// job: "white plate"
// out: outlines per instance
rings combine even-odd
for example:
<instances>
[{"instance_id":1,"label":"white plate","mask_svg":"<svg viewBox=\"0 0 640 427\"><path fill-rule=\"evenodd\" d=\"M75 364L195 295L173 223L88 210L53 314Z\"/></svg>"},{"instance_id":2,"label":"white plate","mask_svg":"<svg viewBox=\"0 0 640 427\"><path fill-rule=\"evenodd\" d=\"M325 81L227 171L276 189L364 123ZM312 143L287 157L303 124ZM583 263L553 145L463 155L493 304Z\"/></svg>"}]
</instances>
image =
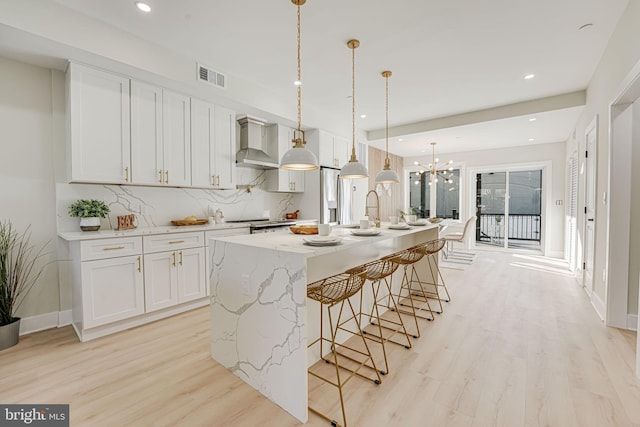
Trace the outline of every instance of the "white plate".
<instances>
[{"instance_id":1,"label":"white plate","mask_svg":"<svg viewBox=\"0 0 640 427\"><path fill-rule=\"evenodd\" d=\"M380 234L381 231L376 229L354 229L350 231L353 235L360 236L374 236Z\"/></svg>"},{"instance_id":2,"label":"white plate","mask_svg":"<svg viewBox=\"0 0 640 427\"><path fill-rule=\"evenodd\" d=\"M304 237L303 239L304 243L314 246L328 246L335 245L341 242L341 240L339 237L331 236L314 236L312 237Z\"/></svg>"},{"instance_id":3,"label":"white plate","mask_svg":"<svg viewBox=\"0 0 640 427\"><path fill-rule=\"evenodd\" d=\"M337 226L341 228L355 228L359 227L359 224L341 224Z\"/></svg>"},{"instance_id":4,"label":"white plate","mask_svg":"<svg viewBox=\"0 0 640 427\"><path fill-rule=\"evenodd\" d=\"M389 229L402 230L407 230L412 228L409 225L405 224L391 224L390 226L389 224Z\"/></svg>"},{"instance_id":5,"label":"white plate","mask_svg":"<svg viewBox=\"0 0 640 427\"><path fill-rule=\"evenodd\" d=\"M407 222L408 225L413 226L422 226L427 224L428 222L425 220L417 220L419 221L411 222Z\"/></svg>"}]
</instances>

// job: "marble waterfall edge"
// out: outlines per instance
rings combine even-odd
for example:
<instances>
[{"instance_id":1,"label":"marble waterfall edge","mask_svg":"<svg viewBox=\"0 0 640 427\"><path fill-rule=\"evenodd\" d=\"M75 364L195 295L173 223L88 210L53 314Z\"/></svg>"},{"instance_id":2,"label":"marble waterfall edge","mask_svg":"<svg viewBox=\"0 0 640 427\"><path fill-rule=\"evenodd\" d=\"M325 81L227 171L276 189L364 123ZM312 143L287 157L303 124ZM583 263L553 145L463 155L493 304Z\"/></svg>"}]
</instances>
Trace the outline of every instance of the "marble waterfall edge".
<instances>
[{"instance_id":1,"label":"marble waterfall edge","mask_svg":"<svg viewBox=\"0 0 640 427\"><path fill-rule=\"evenodd\" d=\"M245 246L218 240L210 240L211 315L211 352L214 359L304 423L307 419L308 376L295 373L306 372L307 363L306 310L306 262L303 255ZM240 263L236 260L247 260Z\"/></svg>"}]
</instances>

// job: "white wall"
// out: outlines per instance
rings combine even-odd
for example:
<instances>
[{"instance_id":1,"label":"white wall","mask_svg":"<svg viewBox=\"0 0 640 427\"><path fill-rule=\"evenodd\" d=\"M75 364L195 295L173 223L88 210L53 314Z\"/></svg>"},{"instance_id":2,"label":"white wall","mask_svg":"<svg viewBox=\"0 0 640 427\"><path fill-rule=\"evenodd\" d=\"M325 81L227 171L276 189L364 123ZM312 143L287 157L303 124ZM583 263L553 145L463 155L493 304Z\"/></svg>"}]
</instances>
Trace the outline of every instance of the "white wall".
<instances>
[{"instance_id":1,"label":"white wall","mask_svg":"<svg viewBox=\"0 0 640 427\"><path fill-rule=\"evenodd\" d=\"M52 74L50 70L13 61L0 57L0 128L2 132L0 141L0 220L10 220L19 231L25 230L30 224L32 233L32 242L38 247L48 242L47 250L52 252L47 261L56 259L55 189L53 175L52 98ZM24 317L59 311L59 296L57 263L48 266L40 280L18 312L18 316Z\"/></svg>"},{"instance_id":2,"label":"white wall","mask_svg":"<svg viewBox=\"0 0 640 427\"><path fill-rule=\"evenodd\" d=\"M625 77L640 59L640 26L640 1L631 0L628 6L610 39L602 58L587 89L587 105L576 126L576 140L569 140L567 146L567 156L576 149L580 155L579 163L584 162L585 130L596 115L599 117L597 168L596 209L596 224L594 274L594 292L604 302L606 295L606 285L603 275L606 262L607 218L607 207L603 202L603 196L608 187L609 163L609 106ZM629 314L638 313L637 301L637 280L635 286L631 285L629 291ZM581 181L578 206L584 206L584 181ZM584 222L584 213L578 210L578 225ZM578 238L583 241L581 234Z\"/></svg>"},{"instance_id":3,"label":"white wall","mask_svg":"<svg viewBox=\"0 0 640 427\"><path fill-rule=\"evenodd\" d=\"M505 167L509 165L520 164L551 162L551 185L550 204L547 208L545 235L548 250L546 255L560 257L564 256L564 205L555 205L555 200L565 200L565 156L566 150L564 141L559 143L533 145L495 150L486 150L440 154L436 153L443 162L453 160L453 167L461 167L461 181L464 185L460 210L462 219L466 219L474 207L468 204L475 192L475 188L469 188L469 170L487 167ZM432 160L430 156L408 157L404 159L404 169L414 169L414 161L424 164L429 164Z\"/></svg>"}]
</instances>

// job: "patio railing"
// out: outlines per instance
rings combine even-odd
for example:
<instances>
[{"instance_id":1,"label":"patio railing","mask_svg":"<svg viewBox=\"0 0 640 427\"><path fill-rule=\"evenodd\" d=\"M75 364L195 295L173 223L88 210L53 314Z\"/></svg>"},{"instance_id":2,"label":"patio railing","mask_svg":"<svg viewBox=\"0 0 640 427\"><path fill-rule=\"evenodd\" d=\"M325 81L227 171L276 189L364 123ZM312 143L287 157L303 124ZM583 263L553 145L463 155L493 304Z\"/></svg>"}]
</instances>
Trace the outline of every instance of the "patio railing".
<instances>
[{"instance_id":1,"label":"patio railing","mask_svg":"<svg viewBox=\"0 0 640 427\"><path fill-rule=\"evenodd\" d=\"M508 239L532 241L540 242L541 230L541 216L528 214L510 214L508 221ZM480 224L479 235L475 236L477 241L492 241L495 239L504 239L505 233L504 215L496 214L480 214Z\"/></svg>"}]
</instances>

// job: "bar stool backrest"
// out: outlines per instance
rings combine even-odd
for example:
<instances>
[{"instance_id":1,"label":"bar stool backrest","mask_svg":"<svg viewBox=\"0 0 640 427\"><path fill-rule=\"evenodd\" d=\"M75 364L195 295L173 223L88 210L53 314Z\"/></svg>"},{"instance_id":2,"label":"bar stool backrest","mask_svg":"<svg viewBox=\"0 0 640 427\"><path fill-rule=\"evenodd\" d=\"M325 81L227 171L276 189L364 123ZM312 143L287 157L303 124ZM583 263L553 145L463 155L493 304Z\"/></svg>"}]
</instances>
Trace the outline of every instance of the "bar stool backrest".
<instances>
[{"instance_id":1,"label":"bar stool backrest","mask_svg":"<svg viewBox=\"0 0 640 427\"><path fill-rule=\"evenodd\" d=\"M338 274L312 283L307 286L307 296L312 299L324 304L334 304L352 296L358 292L362 287L366 279L366 269L363 267L352 269L347 272Z\"/></svg>"},{"instance_id":2,"label":"bar stool backrest","mask_svg":"<svg viewBox=\"0 0 640 427\"><path fill-rule=\"evenodd\" d=\"M425 243L421 245L421 250L427 255L435 254L436 253L443 249L446 244L446 239L440 238Z\"/></svg>"}]
</instances>

